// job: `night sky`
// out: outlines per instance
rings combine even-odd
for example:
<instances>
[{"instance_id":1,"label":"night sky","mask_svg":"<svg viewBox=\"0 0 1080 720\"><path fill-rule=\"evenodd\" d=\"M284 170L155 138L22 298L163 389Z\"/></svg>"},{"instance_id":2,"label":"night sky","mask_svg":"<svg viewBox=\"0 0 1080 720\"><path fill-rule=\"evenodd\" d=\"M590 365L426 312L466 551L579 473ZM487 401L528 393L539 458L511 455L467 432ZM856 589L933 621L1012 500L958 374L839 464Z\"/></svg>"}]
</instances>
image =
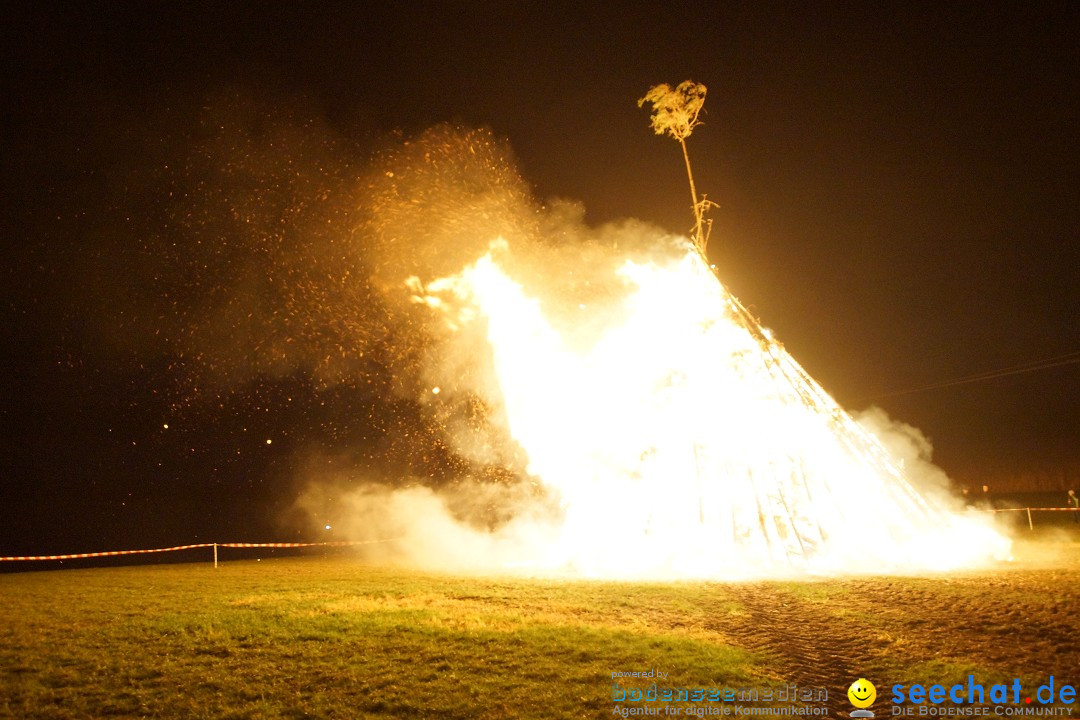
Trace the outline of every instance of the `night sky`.
<instances>
[{"instance_id":1,"label":"night sky","mask_svg":"<svg viewBox=\"0 0 1080 720\"><path fill-rule=\"evenodd\" d=\"M693 79L709 86L705 122L688 141L699 189L719 204L709 254L726 283L843 406L856 410L875 404L928 434L941 467L962 480L1051 471L1080 475L1080 11L1078 3L589 3L445 2L328 5L227 2L194 9L154 3L30 4L8 15L3 32L2 279L3 402L0 406L0 552L61 552L214 540L266 540L308 536L314 529L289 513L301 476L313 471L447 482L471 470L442 445L418 408L393 389L401 358L376 293L364 283L330 289L319 272L353 262L360 277L375 267L363 252L327 260L311 253L362 231L363 212L344 188L372 171L391 148L437 124L484 129L512 148L520 174L536 198L580 201L592 225L631 216L683 234L691 224L678 145L653 135L636 101L653 84ZM338 353L318 369L286 352L281 365L266 365L257 349L296 342L309 355ZM1050 358L1065 361L1041 371L905 392ZM366 338L363 355L346 341L356 332Z\"/></svg>"}]
</instances>

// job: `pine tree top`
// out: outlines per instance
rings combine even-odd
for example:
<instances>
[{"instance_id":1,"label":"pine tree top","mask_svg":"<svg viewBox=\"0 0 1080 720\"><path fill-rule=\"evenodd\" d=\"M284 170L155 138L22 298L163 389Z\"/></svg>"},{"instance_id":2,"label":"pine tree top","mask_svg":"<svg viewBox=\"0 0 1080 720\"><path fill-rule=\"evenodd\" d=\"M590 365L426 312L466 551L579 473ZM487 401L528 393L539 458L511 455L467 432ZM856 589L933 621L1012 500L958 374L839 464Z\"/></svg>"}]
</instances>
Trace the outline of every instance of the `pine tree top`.
<instances>
[{"instance_id":1,"label":"pine tree top","mask_svg":"<svg viewBox=\"0 0 1080 720\"><path fill-rule=\"evenodd\" d=\"M699 123L698 116L703 106L707 89L704 84L686 80L674 88L665 83L651 87L644 97L638 100L638 107L643 106L647 102L652 105L651 125L657 135L667 134L682 143Z\"/></svg>"}]
</instances>

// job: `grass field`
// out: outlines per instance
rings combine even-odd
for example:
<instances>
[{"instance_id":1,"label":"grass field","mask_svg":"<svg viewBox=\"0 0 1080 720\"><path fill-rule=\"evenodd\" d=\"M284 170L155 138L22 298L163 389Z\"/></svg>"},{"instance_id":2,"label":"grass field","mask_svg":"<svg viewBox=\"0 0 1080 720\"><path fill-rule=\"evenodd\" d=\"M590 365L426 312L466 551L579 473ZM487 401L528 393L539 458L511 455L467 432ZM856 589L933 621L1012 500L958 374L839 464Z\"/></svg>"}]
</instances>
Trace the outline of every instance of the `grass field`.
<instances>
[{"instance_id":1,"label":"grass field","mask_svg":"<svg viewBox=\"0 0 1080 720\"><path fill-rule=\"evenodd\" d=\"M925 579L891 577L760 583L609 583L496 578L466 578L368 566L349 556L226 562L216 571L209 563L0 574L0 715L5 717L446 718L571 718L612 716L612 673L657 669L669 674L666 683L687 687L781 687L789 683L828 688L831 713L849 709L843 691L856 677L867 676L883 688L898 682L960 682L972 671L984 683L1018 676L1031 689L1053 674L1059 683L1080 684L1080 542L1049 540L1022 545L1019 567ZM647 680L619 680L624 685L647 685Z\"/></svg>"}]
</instances>

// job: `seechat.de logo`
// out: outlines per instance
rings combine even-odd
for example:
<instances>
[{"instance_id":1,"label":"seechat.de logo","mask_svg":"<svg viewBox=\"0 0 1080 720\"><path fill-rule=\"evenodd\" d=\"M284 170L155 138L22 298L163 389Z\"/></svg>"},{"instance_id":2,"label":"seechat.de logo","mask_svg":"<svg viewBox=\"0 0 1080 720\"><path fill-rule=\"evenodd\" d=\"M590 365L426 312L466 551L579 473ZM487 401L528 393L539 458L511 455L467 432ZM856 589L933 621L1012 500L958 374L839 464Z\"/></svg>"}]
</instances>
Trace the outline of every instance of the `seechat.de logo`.
<instances>
[{"instance_id":1,"label":"seechat.de logo","mask_svg":"<svg viewBox=\"0 0 1080 720\"><path fill-rule=\"evenodd\" d=\"M849 716L853 718L874 718L874 711L867 710L874 702L876 698L876 688L870 681L864 678L859 678L850 685L847 694L850 702L857 709L851 712Z\"/></svg>"}]
</instances>

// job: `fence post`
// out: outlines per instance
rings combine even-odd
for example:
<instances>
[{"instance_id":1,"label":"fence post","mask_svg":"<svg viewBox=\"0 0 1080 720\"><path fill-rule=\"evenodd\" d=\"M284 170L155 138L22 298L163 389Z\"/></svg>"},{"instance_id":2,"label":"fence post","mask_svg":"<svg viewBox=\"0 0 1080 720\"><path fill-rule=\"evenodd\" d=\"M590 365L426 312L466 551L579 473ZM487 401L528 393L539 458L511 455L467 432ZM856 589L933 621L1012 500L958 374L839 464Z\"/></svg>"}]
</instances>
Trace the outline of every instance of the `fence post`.
<instances>
[{"instance_id":1,"label":"fence post","mask_svg":"<svg viewBox=\"0 0 1080 720\"><path fill-rule=\"evenodd\" d=\"M218 544L213 542L213 548L214 568L217 569L218 567ZM1029 518L1030 520L1030 515Z\"/></svg>"},{"instance_id":2,"label":"fence post","mask_svg":"<svg viewBox=\"0 0 1080 720\"><path fill-rule=\"evenodd\" d=\"M1029 525L1029 530L1033 530L1033 526L1031 513L1031 509L1032 508L1028 507L1026 509L1027 513L1027 517Z\"/></svg>"}]
</instances>

